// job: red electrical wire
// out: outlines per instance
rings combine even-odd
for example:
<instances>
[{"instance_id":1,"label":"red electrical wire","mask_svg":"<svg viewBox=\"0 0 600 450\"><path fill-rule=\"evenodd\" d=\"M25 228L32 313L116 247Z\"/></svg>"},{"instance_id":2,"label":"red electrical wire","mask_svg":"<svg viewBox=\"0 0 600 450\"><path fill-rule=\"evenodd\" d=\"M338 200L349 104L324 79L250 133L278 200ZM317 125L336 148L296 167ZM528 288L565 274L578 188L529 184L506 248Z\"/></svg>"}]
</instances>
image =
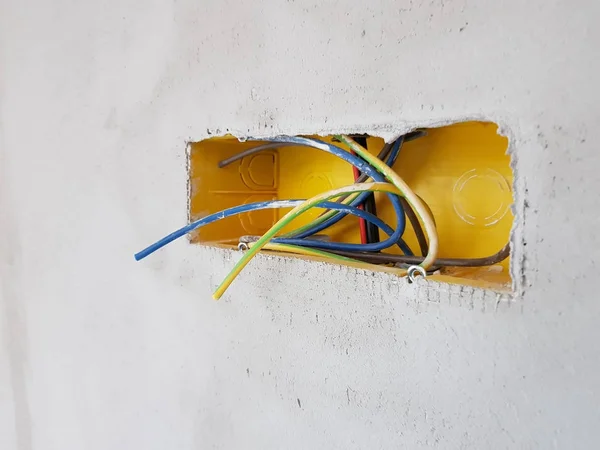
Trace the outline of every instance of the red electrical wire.
<instances>
[{"instance_id":1,"label":"red electrical wire","mask_svg":"<svg viewBox=\"0 0 600 450\"><path fill-rule=\"evenodd\" d=\"M361 243L366 245L367 241L367 228L366 222L363 218L359 219L359 224ZM354 180L356 182L360 176L360 174L359 169L355 166L353 166L353 170ZM357 206L360 210L364 209L362 204ZM355 152L350 152L354 155L355 155Z\"/></svg>"}]
</instances>

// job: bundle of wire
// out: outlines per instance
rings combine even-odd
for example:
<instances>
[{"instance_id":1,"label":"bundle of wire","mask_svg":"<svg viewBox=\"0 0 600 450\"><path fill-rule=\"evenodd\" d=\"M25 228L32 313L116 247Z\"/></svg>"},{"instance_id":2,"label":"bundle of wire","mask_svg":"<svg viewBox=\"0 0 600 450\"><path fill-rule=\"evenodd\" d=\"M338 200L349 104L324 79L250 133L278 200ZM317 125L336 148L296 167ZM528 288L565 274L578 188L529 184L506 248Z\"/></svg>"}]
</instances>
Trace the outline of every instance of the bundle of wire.
<instances>
[{"instance_id":1,"label":"bundle of wire","mask_svg":"<svg viewBox=\"0 0 600 450\"><path fill-rule=\"evenodd\" d=\"M235 278L254 256L263 248L271 250L321 257L342 262L359 261L375 264L417 264L424 269L442 265L445 261L437 260L438 240L434 219L425 204L391 168L396 160L404 142L421 136L423 132L415 132L401 137L391 144L386 144L377 158L348 136L336 136L336 140L347 148L315 139L284 136L273 138L271 142L249 149L219 163L220 168L245 157L267 149L294 146L310 147L332 154L351 164L355 169L355 184L325 192L309 199L281 200L251 203L227 209L195 221L166 236L135 255L135 260L140 260L176 239L201 227L231 216L255 210L282 208L292 208L261 237L248 245L248 249L215 291L213 297L219 299ZM331 242L316 238L316 234L339 222L349 214L359 217L362 223L361 230L371 227L388 235L387 239L381 241L371 237L367 243L367 233L361 231L361 244ZM388 196L396 215L396 225L395 230L371 212L366 202L374 192L383 192ZM302 214L313 208L325 208L326 212L310 223L278 237L279 232ZM402 239L406 226L407 216L417 237L422 256L416 256ZM402 250L402 255L383 254L379 252L396 245ZM389 269L400 275L406 275L406 267ZM461 265L461 259L452 260L457 265ZM481 260L472 265L483 265ZM464 259L465 265L469 265L469 260ZM379 235L371 232L368 236Z\"/></svg>"}]
</instances>

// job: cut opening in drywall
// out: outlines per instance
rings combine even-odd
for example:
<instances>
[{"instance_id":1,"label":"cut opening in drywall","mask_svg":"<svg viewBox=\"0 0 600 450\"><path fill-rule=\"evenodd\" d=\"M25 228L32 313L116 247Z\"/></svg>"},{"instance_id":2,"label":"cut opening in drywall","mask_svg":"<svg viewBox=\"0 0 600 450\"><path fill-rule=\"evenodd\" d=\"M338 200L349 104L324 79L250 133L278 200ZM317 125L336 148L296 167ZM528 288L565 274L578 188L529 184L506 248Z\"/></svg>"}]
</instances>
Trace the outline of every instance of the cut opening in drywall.
<instances>
[{"instance_id":1,"label":"cut opening in drywall","mask_svg":"<svg viewBox=\"0 0 600 450\"><path fill-rule=\"evenodd\" d=\"M486 122L465 122L437 128L421 129L406 135L390 166L422 200L435 220L439 242L439 253L430 275L445 281L505 291L511 288L509 241L513 219L511 207L513 200L513 175L507 150L508 138L499 135L497 124ZM190 222L235 206L289 199L306 199L326 191L354 183L357 174L349 163L334 155L309 146L274 143L267 139L260 141L241 141L232 136L222 136L191 143L189 150L189 212ZM216 223L196 229L191 235L191 243L237 248L240 243L254 240L265 232L291 209L258 209L223 218ZM401 259L404 252L397 244L367 256L348 254L344 256L379 265L368 265L369 270L389 271L392 265L405 267L419 262L424 240L406 218L406 227L401 239L416 257ZM319 232L317 239L333 243L367 244L385 240L387 234L352 215L348 215L333 225ZM365 203L363 207L394 229L398 213L390 199L384 192L375 192L371 207ZM311 209L284 228L279 235L308 226L321 216L325 209ZM379 155L385 144L382 137L355 135L357 142L364 144L371 155ZM332 136L311 136L347 151L347 147ZM358 266L355 262L337 260L331 262ZM282 251L283 256L308 257ZM250 151L260 145L261 151ZM312 254L309 259L322 259Z\"/></svg>"}]
</instances>

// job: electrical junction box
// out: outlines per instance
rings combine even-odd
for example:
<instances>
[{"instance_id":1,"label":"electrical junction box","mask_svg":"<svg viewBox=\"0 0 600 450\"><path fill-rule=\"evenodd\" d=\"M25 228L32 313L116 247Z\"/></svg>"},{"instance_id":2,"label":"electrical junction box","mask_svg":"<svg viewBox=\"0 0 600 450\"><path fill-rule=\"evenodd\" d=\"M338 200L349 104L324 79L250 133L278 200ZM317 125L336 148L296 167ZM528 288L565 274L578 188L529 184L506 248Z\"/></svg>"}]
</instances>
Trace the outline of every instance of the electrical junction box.
<instances>
[{"instance_id":1,"label":"electrical junction box","mask_svg":"<svg viewBox=\"0 0 600 450\"><path fill-rule=\"evenodd\" d=\"M513 175L507 150L508 139L497 134L497 124L482 122L466 122L438 128L426 129L426 136L404 143L393 168L428 206L434 217L439 238L439 258L483 258L497 253L508 244L513 218L511 207ZM189 144L189 216L191 221L233 206L255 202L283 199L306 199L325 191L354 183L353 168L346 162L332 155L313 148L301 146L286 146L268 149L241 159L221 168L218 162L251 148L263 144L267 141L242 142L233 136L212 138ZM290 209L268 209L244 213L195 230L191 235L191 242L198 244L237 247L240 235L262 235ZM481 267L444 267L440 269L439 280L504 291L510 289L509 257L499 262ZM333 226L323 231L334 242L361 243L357 217L349 215ZM395 215L388 197L382 193L375 193L377 215L391 226L395 226ZM313 209L302 215L283 231L290 231L317 218L324 209ZM414 231L408 222L402 239L417 253L419 246ZM367 149L373 154L378 154L384 144L383 138L367 137ZM328 142L333 142L333 136L310 136ZM383 252L401 254L399 247L391 247ZM288 254L284 255L291 257L307 257ZM378 270L369 264L369 270Z\"/></svg>"}]
</instances>

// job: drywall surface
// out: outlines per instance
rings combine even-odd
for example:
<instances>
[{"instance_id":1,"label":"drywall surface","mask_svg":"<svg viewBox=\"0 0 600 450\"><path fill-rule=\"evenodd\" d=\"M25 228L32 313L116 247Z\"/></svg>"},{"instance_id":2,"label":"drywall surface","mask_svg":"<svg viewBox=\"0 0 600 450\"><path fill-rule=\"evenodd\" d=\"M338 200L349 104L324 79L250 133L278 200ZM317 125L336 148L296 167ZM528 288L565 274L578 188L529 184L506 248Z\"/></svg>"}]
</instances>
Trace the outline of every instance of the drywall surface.
<instances>
[{"instance_id":1,"label":"drywall surface","mask_svg":"<svg viewBox=\"0 0 600 450\"><path fill-rule=\"evenodd\" d=\"M0 447L6 450L312 448L594 448L600 438L600 346L598 286L600 182L599 131L598 2L592 1L311 1L84 1L2 0L0 10L0 297ZM132 253L186 222L186 142L228 132L253 136L321 131L370 131L392 136L417 125L445 123L466 118L487 119L501 123L514 153L518 218L513 240L519 291L514 300L426 281L411 285L383 274L263 256L253 261L219 303L210 299L210 293L240 255L196 246L181 239L139 264Z\"/></svg>"}]
</instances>

